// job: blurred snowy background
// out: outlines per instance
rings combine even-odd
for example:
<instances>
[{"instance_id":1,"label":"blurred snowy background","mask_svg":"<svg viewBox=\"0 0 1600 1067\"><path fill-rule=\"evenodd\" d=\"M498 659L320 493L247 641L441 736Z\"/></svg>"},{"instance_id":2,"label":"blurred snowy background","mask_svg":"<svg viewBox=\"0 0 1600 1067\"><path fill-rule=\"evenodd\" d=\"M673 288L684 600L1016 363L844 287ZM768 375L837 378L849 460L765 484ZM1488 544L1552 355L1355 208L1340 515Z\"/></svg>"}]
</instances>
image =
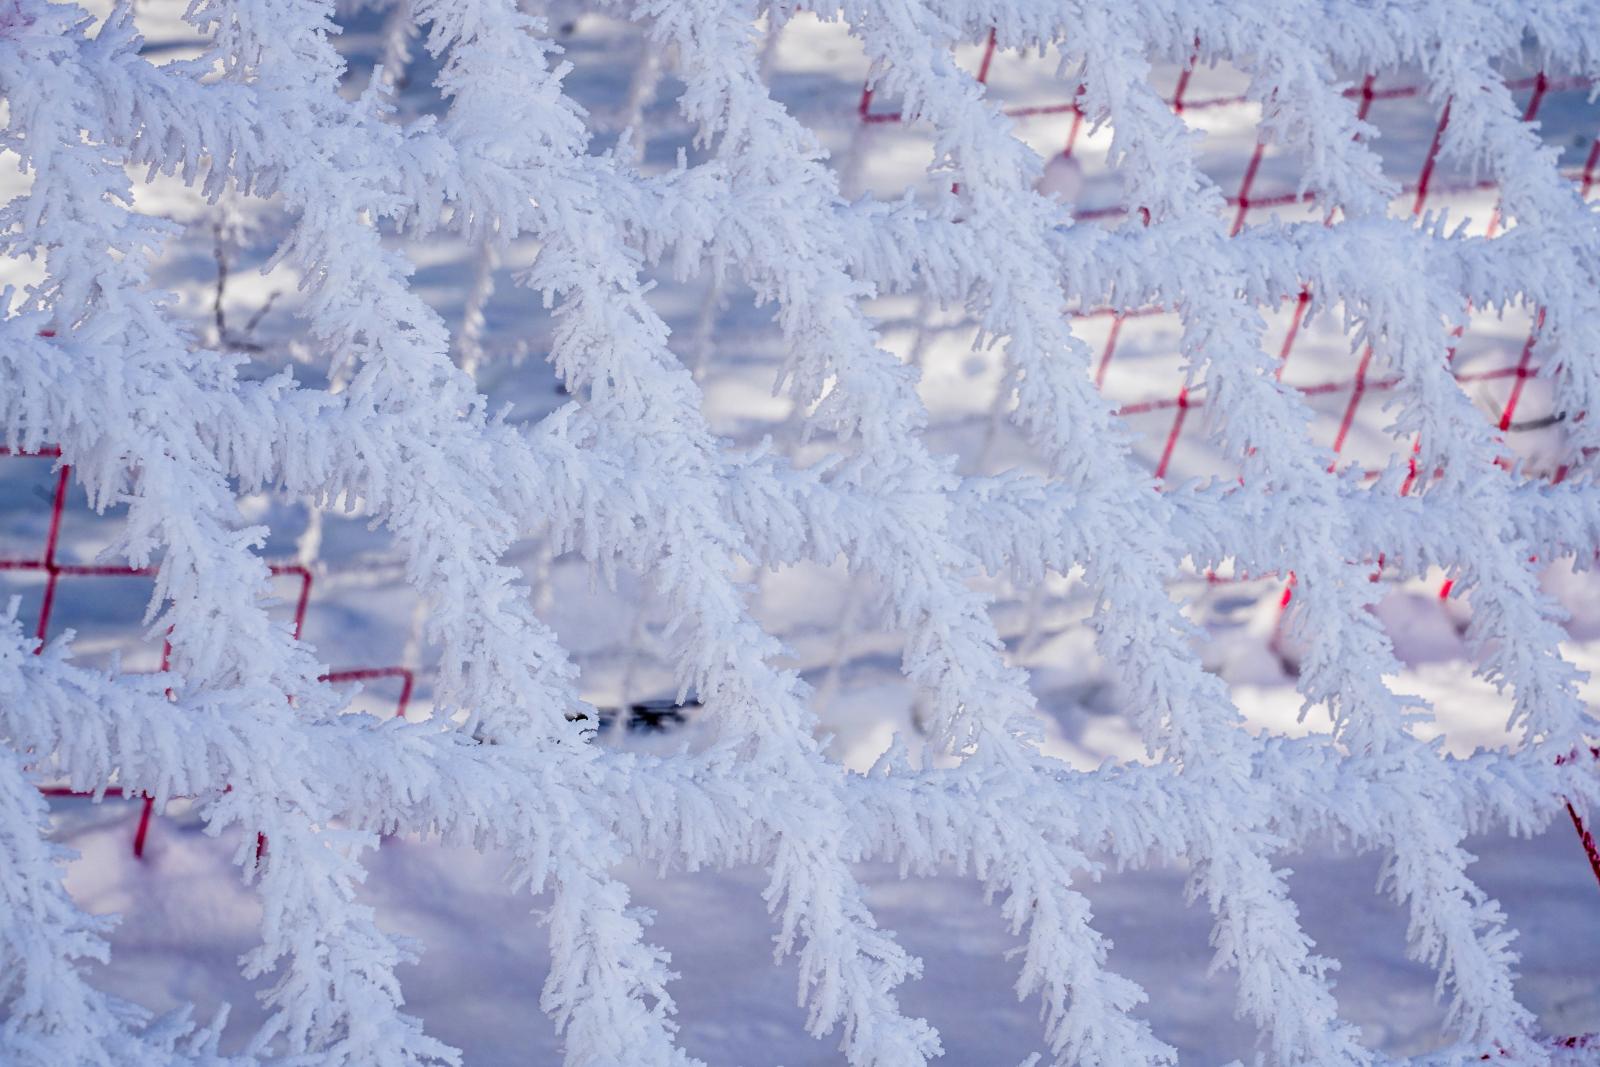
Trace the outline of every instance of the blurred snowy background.
<instances>
[{"instance_id":1,"label":"blurred snowy background","mask_svg":"<svg viewBox=\"0 0 1600 1067\"><path fill-rule=\"evenodd\" d=\"M81 851L68 886L93 912L121 911L112 964L95 980L145 1003L239 1004L231 1032L247 1033L250 992L233 963L255 940L256 905L228 861L236 842L207 839L179 805L152 825L140 860L130 854L140 802L57 799L60 839ZM403 975L411 1009L474 1064L556 1063L556 1037L536 1006L547 958L536 904L505 890L499 860L394 838L374 858L366 893L393 930L419 939L425 956ZM759 871L635 879L638 899L660 913L654 936L673 953L684 1048L713 1064L837 1062L832 1046L806 1037L790 964L773 968ZM299 500L247 498L248 517L272 528L265 555L279 566L285 623L295 618L303 568L310 584L301 634L333 672L381 671L361 684L358 707L429 715L431 652L419 635L423 615L382 535L355 514L320 514ZM1008 932L973 882L955 875L901 882L890 870L868 872L873 908L926 963L926 975L903 991L907 1009L937 1022L952 1064L1015 1064L1041 1045L1035 1005L1016 1002ZM751 603L814 688L814 703L838 760L864 770L898 732L915 748L920 726L916 696L899 671L900 636L883 627L843 567L748 571ZM246 352L262 377L289 365L303 382L326 383L325 362L297 344L297 279L283 266L265 269L280 221L271 202L205 202L174 181L140 187L139 208L182 225L160 277L204 344ZM1600 1030L1600 889L1565 816L1537 839L1478 839L1476 875L1522 933L1522 996L1553 1035ZM1374 1048L1414 1055L1440 1043L1430 971L1404 958L1404 914L1374 891L1379 859L1314 846L1289 860L1305 924L1322 951L1341 960L1340 1006ZM1147 988L1154 1031L1196 1065L1251 1057L1251 1029L1233 1020L1231 976L1208 976L1207 914L1183 907L1182 869L1112 874L1086 890L1115 948L1111 965ZM765 64L774 93L820 136L850 196L929 195L930 138L897 120L896 101L862 95L867 65L844 27L803 14L767 37ZM498 260L452 239L394 245L416 265L415 286L456 330L457 357L513 422L532 424L568 400L545 362L549 317L533 295L510 282L534 251L518 245ZM1024 590L994 582L995 617L1013 659L1030 670L1049 751L1080 767L1144 757L1082 623L1092 605L1070 575ZM702 383L713 428L741 444L765 438L804 461L821 447L801 440L788 398L773 398L782 338L746 288L679 282L664 271L652 296ZM674 697L658 634L669 621L635 577L621 573L614 589L534 536L514 550L539 607L583 668L584 696L608 708ZM909 296L872 302L887 345L920 367L933 449L959 456L965 473L1030 467L1034 460L995 409L1000 360L974 345L975 325L962 311ZM574 67L566 85L589 113L597 151L620 151L659 173L697 155L674 101L680 87L630 24L554 8L549 17ZM1085 307L1076 328L1098 355L1101 383L1141 436L1141 455L1168 483L1233 475L1204 441L1204 393L1183 397L1174 315L1114 316ZM1254 727L1289 734L1324 728L1315 709L1302 724L1293 677L1297 655L1276 633L1284 578L1194 574L1176 589L1207 634L1202 650ZM1475 677L1460 633L1472 603L1441 592L1443 577L1397 583L1390 583L1382 613L1406 668L1396 687L1429 699L1451 751L1503 744L1507 702ZM1080 124L1053 60L993 52L978 40L960 53L1049 166L1049 184L1092 225L1120 223L1118 182L1104 161L1110 133ZM1305 389L1319 416L1313 433L1345 462L1376 470L1411 446L1386 432L1384 385L1343 334L1337 308L1306 318L1291 298L1271 320L1267 341L1285 352L1284 381ZM1256 147L1257 107L1237 101L1244 80L1232 70L1157 68L1158 86L1205 135L1203 160L1243 223L1321 217L1321 207L1296 200L1296 161ZM117 567L101 555L118 514L94 515L72 488L53 530L57 473L50 458L0 456L0 596L20 595L25 625L40 620L48 546L57 565ZM1458 342L1454 364L1465 388L1532 471L1557 473L1561 424L1542 381L1521 377L1531 318L1477 315ZM1365 82L1387 172L1408 187L1393 211L1445 211L1480 232L1493 223L1494 193L1429 155L1439 117L1402 70ZM46 619L49 636L76 630L80 656L142 672L160 669L161 641L142 627L149 577L63 573ZM381 62L396 86L399 120L438 110L430 58L389 8L343 13L348 92L361 93ZM1539 82L1530 68L1523 95L1576 181L1585 182L1600 116L1583 86ZM1600 666L1600 584L1561 565L1545 581L1571 613L1569 656L1590 673ZM149 56L159 62L197 54L180 0L139 0ZM695 744L694 707L667 730L609 728L603 744L676 747ZM3 263L4 283L28 282L30 264Z\"/></svg>"}]
</instances>

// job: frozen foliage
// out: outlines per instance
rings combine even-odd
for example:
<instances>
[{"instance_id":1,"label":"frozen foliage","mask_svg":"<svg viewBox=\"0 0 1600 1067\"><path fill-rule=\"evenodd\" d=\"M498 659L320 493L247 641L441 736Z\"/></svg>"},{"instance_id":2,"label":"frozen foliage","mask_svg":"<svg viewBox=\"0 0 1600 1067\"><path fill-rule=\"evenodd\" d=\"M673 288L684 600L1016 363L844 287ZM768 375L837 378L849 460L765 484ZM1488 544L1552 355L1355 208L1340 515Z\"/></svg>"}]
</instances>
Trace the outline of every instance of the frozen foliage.
<instances>
[{"instance_id":1,"label":"frozen foliage","mask_svg":"<svg viewBox=\"0 0 1600 1067\"><path fill-rule=\"evenodd\" d=\"M378 834L410 831L506 852L523 891L549 895L552 965L542 1000L574 1066L696 1063L676 1043L668 961L614 870L630 857L668 870L764 864L778 955L795 954L809 1028L857 1064L908 1067L941 1053L934 1024L903 1013L895 991L920 965L873 917L851 865L867 859L972 872L1021 938L1017 993L1039 998L1053 1062L1119 1067L1175 1061L1138 1012L1145 993L1113 969L1080 884L1103 864L1187 860L1192 899L1214 916L1215 967L1230 971L1271 1064L1380 1063L1339 1016L1327 959L1301 929L1280 859L1316 831L1386 855L1385 887L1410 911L1410 951L1435 968L1459 1047L1544 1065L1555 1058L1514 993L1513 931L1468 873L1467 833L1497 827L1523 832L1600 794L1590 760L1567 759L1595 734L1537 568L1600 542L1600 491L1593 480L1600 405L1600 225L1519 114L1498 65L1536 40L1545 71L1600 76L1600 11L1578 2L1259 3L850 0L840 13L906 115L935 135L934 174L952 191L929 202L846 202L814 136L768 93L757 22L782 23L794 9L739 0L610 0L606 10L643 26L654 55L627 102L636 117L661 65L683 82L679 106L707 151L662 177L639 174L629 145L598 155L543 23L508 0L404 0L387 18L384 48L393 66L421 46L437 59L441 114L407 126L389 114L394 71L356 98L341 94L331 6L318 0L196 0L188 13L209 53L157 67L144 57L126 3L98 22L67 2L13 0L0 15L4 142L30 179L0 220L7 256L38 260L39 283L9 294L0 347L0 421L11 450L58 446L95 506L127 505L119 556L160 570L147 624L171 641L170 674L144 679L75 666L66 638L37 649L10 617L0 633L0 1059L16 1064L457 1063L406 1011L395 969L408 954L354 893ZM211 833L243 829L237 863L262 900L261 943L241 964L266 983L267 1022L232 1056L218 1053L221 1024L150 1016L87 982L106 924L71 904L35 780L197 800ZM434 718L410 724L349 715L308 649L267 615L268 571L236 500L260 488L363 510L393 533L442 655ZM503 554L536 527L607 575L619 565L647 575L670 609L677 680L704 699L715 736L698 751L653 757L592 744L574 667ZM204 350L150 278L169 228L135 208L131 175L173 175L206 195L263 198L288 221L279 254L304 280L303 341L335 364L330 388L240 376L240 356ZM825 754L802 681L749 610L736 568L844 558L905 638L903 670L923 695L935 758L917 764L897 747L861 776ZM1078 773L1038 750L1026 674L1007 662L975 574L1032 582L1078 569L1094 594L1096 642L1133 706L1150 759ZM773 308L788 353L781 380L831 455L809 465L719 439L648 295L647 268L736 277ZM1068 304L1175 308L1190 382L1207 389L1210 436L1241 466L1239 481L1154 492L1063 313ZM1049 473L964 477L930 446L914 371L883 348L864 298L914 290L970 309L1005 359L1008 411ZM1184 562L1294 573L1290 633L1314 634L1298 681L1310 713L1331 716L1331 732L1292 741L1247 733L1223 681L1203 670L1169 581ZM1457 760L1418 735L1430 709L1385 682L1397 665L1367 578L1377 553L1402 574L1441 566L1474 595L1470 637L1482 675L1511 694L1515 745ZM1366 485L1309 442L1309 409L1262 352L1263 311L1307 288L1398 381L1395 426L1418 450ZM1000 46L1055 51L1090 120L1110 125L1129 221L1111 230L1073 226L1069 208L1035 191L1042 168L950 49L993 28ZM1261 225L1234 237L1186 128L1149 86L1150 63L1194 57L1243 70L1272 141L1299 154L1329 222ZM1507 229L1491 240L1402 216L1339 72L1417 66L1450 118L1441 150L1500 183ZM1472 306L1539 308L1539 348L1567 418L1568 474L1553 486L1502 463L1502 444L1447 371L1448 332ZM473 383L489 279L500 252L522 235L539 245L520 281L556 310L551 360L575 399L531 429L490 416ZM479 265L464 329L454 340L382 237L449 231L476 244Z\"/></svg>"}]
</instances>

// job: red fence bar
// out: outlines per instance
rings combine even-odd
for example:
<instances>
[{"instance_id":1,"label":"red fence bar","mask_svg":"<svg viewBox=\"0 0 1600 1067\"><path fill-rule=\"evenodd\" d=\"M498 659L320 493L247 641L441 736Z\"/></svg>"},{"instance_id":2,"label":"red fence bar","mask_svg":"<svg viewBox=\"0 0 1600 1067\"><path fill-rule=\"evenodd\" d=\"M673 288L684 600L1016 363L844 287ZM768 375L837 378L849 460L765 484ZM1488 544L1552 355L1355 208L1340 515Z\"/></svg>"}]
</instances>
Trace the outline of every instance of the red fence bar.
<instances>
[{"instance_id":1,"label":"red fence bar","mask_svg":"<svg viewBox=\"0 0 1600 1067\"><path fill-rule=\"evenodd\" d=\"M400 678L401 686L396 702L394 716L402 719L406 715L414 688L415 676L411 669L400 666L380 667L337 670L319 676L318 681L329 683L340 683L385 678Z\"/></svg>"},{"instance_id":2,"label":"red fence bar","mask_svg":"<svg viewBox=\"0 0 1600 1067\"><path fill-rule=\"evenodd\" d=\"M59 583L63 578L154 577L159 568L109 564L63 564L58 558L71 474L70 464L59 464L51 497L51 515L45 542L37 558L0 558L0 571L44 573L45 585L34 633L42 653L53 620ZM406 714L414 690L415 674L410 668L398 666L333 670L317 680L332 683L396 677L402 682L394 713L401 718ZM298 584L294 601L292 634L297 641L302 637L314 583L313 573L305 564L269 564L270 575L280 578L293 577ZM142 859L153 816L153 798L140 793L143 803L133 838L133 854ZM51 446L29 451L0 447L0 457L61 459L60 447ZM52 797L91 797L96 794L63 786L40 786L42 794ZM119 786L105 789L104 796L135 799ZM164 641L160 671L168 670L171 646ZM264 839L258 842L258 855L265 847Z\"/></svg>"}]
</instances>

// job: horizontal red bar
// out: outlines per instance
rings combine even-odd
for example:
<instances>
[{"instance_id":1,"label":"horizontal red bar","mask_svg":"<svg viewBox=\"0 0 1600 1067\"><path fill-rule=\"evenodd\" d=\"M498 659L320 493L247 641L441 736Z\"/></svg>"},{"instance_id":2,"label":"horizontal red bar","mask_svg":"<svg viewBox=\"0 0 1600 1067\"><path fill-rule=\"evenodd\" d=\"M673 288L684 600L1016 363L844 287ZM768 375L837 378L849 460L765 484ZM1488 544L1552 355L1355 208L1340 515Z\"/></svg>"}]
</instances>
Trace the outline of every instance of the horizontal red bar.
<instances>
[{"instance_id":1,"label":"horizontal red bar","mask_svg":"<svg viewBox=\"0 0 1600 1067\"><path fill-rule=\"evenodd\" d=\"M152 577L158 572L156 567L134 568L130 566L118 565L52 564L44 560L0 559L0 570L35 570L51 572L61 576L144 577ZM299 564L269 565L269 572L274 576L292 575L304 578L309 576L309 569Z\"/></svg>"},{"instance_id":2,"label":"horizontal red bar","mask_svg":"<svg viewBox=\"0 0 1600 1067\"><path fill-rule=\"evenodd\" d=\"M395 666L387 667L363 668L331 671L318 677L318 681L334 683L393 677L410 678L413 672L409 668Z\"/></svg>"}]
</instances>

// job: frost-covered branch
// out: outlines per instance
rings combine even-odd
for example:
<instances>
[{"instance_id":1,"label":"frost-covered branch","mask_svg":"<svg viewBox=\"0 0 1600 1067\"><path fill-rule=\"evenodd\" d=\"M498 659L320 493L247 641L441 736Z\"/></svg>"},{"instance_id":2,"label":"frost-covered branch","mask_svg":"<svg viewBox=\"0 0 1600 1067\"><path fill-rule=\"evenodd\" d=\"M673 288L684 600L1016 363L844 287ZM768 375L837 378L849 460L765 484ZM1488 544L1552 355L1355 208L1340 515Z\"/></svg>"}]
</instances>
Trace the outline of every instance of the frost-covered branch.
<instances>
[{"instance_id":1,"label":"frost-covered branch","mask_svg":"<svg viewBox=\"0 0 1600 1067\"><path fill-rule=\"evenodd\" d=\"M680 1064L667 963L612 868L629 859L680 870L764 864L779 953L796 952L810 1031L835 1032L850 1063L922 1065L941 1051L933 1027L902 1012L895 992L920 966L872 916L854 862L973 870L1022 940L1018 994L1038 994L1056 1063L1167 1064L1176 1056L1135 1013L1144 992L1107 966L1109 947L1076 883L1115 864L1184 861L1214 916L1213 944L1276 1063L1386 1063L1355 1042L1275 862L1316 833L1389 853L1392 887L1411 907L1413 951L1437 965L1458 1037L1546 1062L1530 1013L1515 1000L1505 917L1466 876L1468 831L1542 826L1557 796L1600 802L1594 768L1563 756L1595 732L1529 556L1589 562L1600 528L1592 471L1600 269L1595 221L1520 116L1498 67L1533 33L1547 67L1600 74L1600 20L1564 4L1136 3L860 0L841 12L907 119L933 130L938 197L845 205L818 141L764 84L756 20L792 14L748 0L648 0L609 8L643 25L651 63L673 64L705 161L646 179L632 165L637 143L598 155L545 27L510 0L407 1L389 13L388 54L399 59L419 26L438 65L439 118L394 123L393 75L348 98L331 5L320 0L200 0L189 16L209 42L202 58L157 66L141 54L127 5L96 26L68 4L27 0L0 21L6 140L32 181L0 214L6 253L39 259L44 282L10 298L0 330L0 424L10 449L58 445L96 506L128 505L117 554L159 574L148 625L172 642L172 672L144 681L75 667L61 641L33 656L11 621L0 644L1 829L6 1050L22 1061L218 1063L219 1028L149 1017L91 989L79 967L104 953L103 927L70 905L29 775L59 775L84 791L195 797L212 831L240 830L238 860L263 900L264 937L246 970L272 976L267 1021L239 1059L401 1064L458 1060L402 1010L397 947L354 893L378 833L407 831L509 853L519 887L550 896L551 970L542 996L574 1065ZM441 653L433 720L411 725L348 714L309 650L267 615L268 572L235 499L260 488L361 510L391 533ZM126 166L178 178L204 196L256 196L288 220L277 258L302 280L301 343L336 369L330 389L240 377L240 359L201 350L149 277L167 229L134 209ZM535 611L507 550L533 529L608 578L619 565L643 574L670 608L674 678L706 705L705 749L653 758L594 743L573 660ZM806 687L746 602L737 568L843 561L905 639L901 666L928 711L924 759L897 744L864 776L827 757ZM1040 752L1027 676L1008 661L979 572L1032 584L1079 568L1096 601L1090 625L1153 758L1078 773ZM779 379L826 458L805 467L768 445L740 452L712 431L701 386L674 354L647 273L665 260L679 276L743 282L773 311L786 351ZM1421 706L1384 683L1398 663L1373 613L1372 557L1401 574L1442 565L1473 595L1469 637L1486 678L1511 688L1516 747L1457 761L1412 733ZM1224 563L1295 574L1288 627L1315 637L1299 667L1302 696L1331 712L1332 736L1256 739L1190 644L1194 631L1166 586L1184 568ZM1069 309L1174 310L1190 385L1206 389L1207 430L1243 481L1155 492L1110 404L1095 391ZM1047 472L958 473L931 445L915 372L886 351L863 301L915 289L969 309L1004 361L1002 402ZM1262 352L1263 312L1306 290L1394 372L1398 433L1417 442L1418 492L1401 494L1398 466L1367 487L1309 441L1310 409ZM1131 213L1118 229L1088 229L1032 189L1040 167L950 49L991 27L1000 46L1055 48L1089 118L1106 122ZM1149 87L1150 63L1193 59L1241 68L1271 144L1296 153L1330 224L1259 225L1231 236L1184 124ZM1451 107L1443 152L1495 178L1511 228L1492 240L1385 213L1393 193L1340 76L1413 62L1436 105ZM1539 309L1538 352L1553 374L1572 452L1563 484L1544 486L1500 465L1505 447L1449 374L1446 335L1467 307ZM470 374L489 270L526 237L538 250L518 279L552 310L551 360L574 400L529 429L489 416ZM457 346L387 241L450 229L479 251L473 303Z\"/></svg>"}]
</instances>

